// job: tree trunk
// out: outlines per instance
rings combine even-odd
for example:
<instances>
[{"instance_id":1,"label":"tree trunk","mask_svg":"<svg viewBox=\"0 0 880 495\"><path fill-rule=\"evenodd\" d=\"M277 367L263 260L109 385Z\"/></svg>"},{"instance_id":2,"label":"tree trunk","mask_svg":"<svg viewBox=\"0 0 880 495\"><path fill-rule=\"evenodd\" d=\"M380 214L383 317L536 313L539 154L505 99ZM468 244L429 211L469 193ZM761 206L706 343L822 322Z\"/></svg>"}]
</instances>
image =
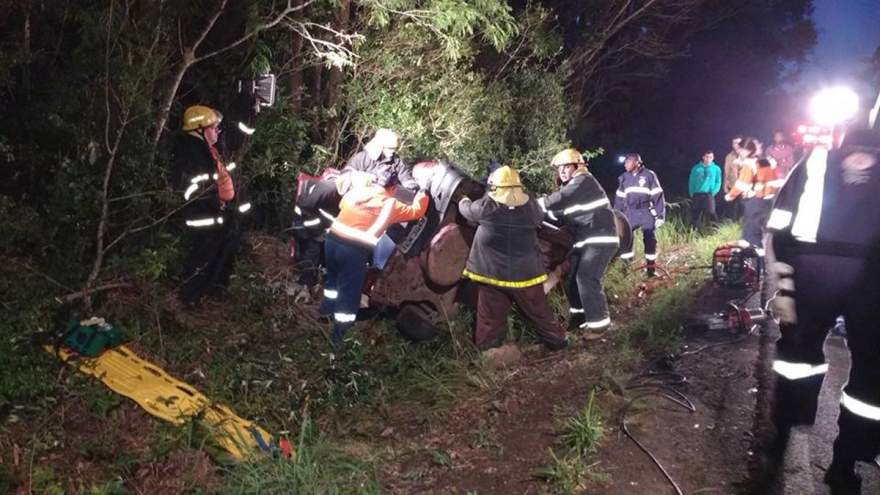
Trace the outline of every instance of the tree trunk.
<instances>
[{"instance_id":1,"label":"tree trunk","mask_svg":"<svg viewBox=\"0 0 880 495\"><path fill-rule=\"evenodd\" d=\"M192 52L188 52L190 56L185 56L183 60L176 66L173 78L168 87L159 105L159 111L156 120L154 134L151 143L152 156L157 151L159 142L161 138L168 120L173 102L184 76L192 63Z\"/></svg>"},{"instance_id":2,"label":"tree trunk","mask_svg":"<svg viewBox=\"0 0 880 495\"><path fill-rule=\"evenodd\" d=\"M290 55L291 67L289 80L291 93L290 106L291 112L298 113L302 110L303 102L304 69L303 50L304 41L302 35L293 29L290 34ZM301 7L303 0L294 0L294 7ZM297 20L302 19L302 14L300 10L293 16Z\"/></svg>"},{"instance_id":3,"label":"tree trunk","mask_svg":"<svg viewBox=\"0 0 880 495\"><path fill-rule=\"evenodd\" d=\"M339 88L343 80L344 74L342 68L333 66L330 71L328 80L325 89L324 104L327 108L331 108L337 104L339 95ZM345 33L349 30L351 15L351 0L340 0L338 9L335 14L334 25L334 29L341 33Z\"/></svg>"}]
</instances>

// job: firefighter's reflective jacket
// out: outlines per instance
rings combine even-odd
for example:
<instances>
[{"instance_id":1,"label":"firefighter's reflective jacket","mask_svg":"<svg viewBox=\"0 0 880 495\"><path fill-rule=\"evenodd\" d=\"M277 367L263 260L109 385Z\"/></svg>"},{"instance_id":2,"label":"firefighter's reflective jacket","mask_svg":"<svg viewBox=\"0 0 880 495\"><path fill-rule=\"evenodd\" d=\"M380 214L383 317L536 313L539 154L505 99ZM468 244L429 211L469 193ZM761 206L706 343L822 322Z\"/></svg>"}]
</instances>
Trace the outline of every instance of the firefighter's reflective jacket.
<instances>
[{"instance_id":1,"label":"firefighter's reflective jacket","mask_svg":"<svg viewBox=\"0 0 880 495\"><path fill-rule=\"evenodd\" d=\"M573 177L557 191L547 196L538 199L538 204L550 219L568 227L575 236L574 249L592 245L610 245L617 246L619 242L614 214L611 208L610 201L598 182L586 169L580 168L575 172Z\"/></svg>"},{"instance_id":2,"label":"firefighter's reflective jacket","mask_svg":"<svg viewBox=\"0 0 880 495\"><path fill-rule=\"evenodd\" d=\"M419 219L426 213L429 202L428 196L423 192L417 193L412 204L406 204L394 198L392 188L385 188L372 184L354 188L342 197L339 214L330 227L330 232L340 238L371 247L375 246L388 227L396 223Z\"/></svg>"},{"instance_id":3,"label":"firefighter's reflective jacket","mask_svg":"<svg viewBox=\"0 0 880 495\"><path fill-rule=\"evenodd\" d=\"M176 191L181 195L185 205L182 210L186 226L190 228L199 229L220 225L229 220L234 213L247 213L251 208L250 202L241 200L241 191L236 191L230 174L237 167L234 162L224 163L216 149L197 137L187 134L181 136L175 143L173 154L172 183Z\"/></svg>"},{"instance_id":4,"label":"firefighter's reflective jacket","mask_svg":"<svg viewBox=\"0 0 880 495\"><path fill-rule=\"evenodd\" d=\"M544 214L537 202L530 198L525 204L515 207L502 205L487 195L476 201L465 198L459 202L459 211L466 220L479 224L477 229L466 265L464 276L475 281L503 287L523 288L543 283L547 277L538 249L537 229L541 224Z\"/></svg>"},{"instance_id":5,"label":"firefighter's reflective jacket","mask_svg":"<svg viewBox=\"0 0 880 495\"><path fill-rule=\"evenodd\" d=\"M767 224L768 230L774 234L774 243L790 241L798 243L802 249L808 249L834 255L868 255L870 247L876 247L880 238L880 224L877 220L877 212L880 207L880 171L877 164L880 159L880 136L877 132L861 131L848 135L843 147L830 153L823 147L815 147L809 157L794 168L778 194Z\"/></svg>"},{"instance_id":6,"label":"firefighter's reflective jacket","mask_svg":"<svg viewBox=\"0 0 880 495\"><path fill-rule=\"evenodd\" d=\"M775 170L770 166L759 166L756 160L750 160L741 167L737 180L734 185L725 197L729 201L741 196L744 198L755 198L769 200L773 198L784 181L784 180L777 179Z\"/></svg>"},{"instance_id":7,"label":"firefighter's reflective jacket","mask_svg":"<svg viewBox=\"0 0 880 495\"><path fill-rule=\"evenodd\" d=\"M294 209L293 228L295 233L315 237L322 235L335 219L339 212L340 195L338 194L336 182L332 180L319 178L310 178L299 181L297 196Z\"/></svg>"},{"instance_id":8,"label":"firefighter's reflective jacket","mask_svg":"<svg viewBox=\"0 0 880 495\"><path fill-rule=\"evenodd\" d=\"M624 213L633 228L640 228L649 230L654 229L656 219L665 219L665 205L664 192L656 175L653 171L641 166L636 172L625 172L619 176L619 185L615 197L614 207Z\"/></svg>"}]
</instances>

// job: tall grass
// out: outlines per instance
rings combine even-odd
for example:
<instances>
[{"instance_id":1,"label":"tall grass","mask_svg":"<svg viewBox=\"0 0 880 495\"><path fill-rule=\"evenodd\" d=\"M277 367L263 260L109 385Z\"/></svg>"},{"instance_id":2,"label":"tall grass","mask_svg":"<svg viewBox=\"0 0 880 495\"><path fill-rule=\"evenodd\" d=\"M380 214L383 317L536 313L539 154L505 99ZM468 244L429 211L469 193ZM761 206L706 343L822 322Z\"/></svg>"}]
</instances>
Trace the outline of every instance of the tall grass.
<instances>
[{"instance_id":1,"label":"tall grass","mask_svg":"<svg viewBox=\"0 0 880 495\"><path fill-rule=\"evenodd\" d=\"M225 469L226 484L222 493L231 495L268 494L304 494L329 495L357 493L362 494L376 494L381 493L372 464L366 461L354 458L335 448L314 430L310 421L306 420L301 428L294 458L290 459L279 457L263 459L257 462L240 464Z\"/></svg>"}]
</instances>

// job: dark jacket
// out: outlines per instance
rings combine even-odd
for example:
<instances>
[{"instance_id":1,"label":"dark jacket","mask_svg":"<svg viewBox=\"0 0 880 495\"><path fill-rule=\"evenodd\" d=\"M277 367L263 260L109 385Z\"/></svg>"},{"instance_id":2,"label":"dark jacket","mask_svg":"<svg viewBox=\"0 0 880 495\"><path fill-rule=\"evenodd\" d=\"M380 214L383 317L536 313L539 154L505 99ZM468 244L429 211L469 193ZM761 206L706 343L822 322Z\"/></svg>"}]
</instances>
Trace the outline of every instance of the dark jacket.
<instances>
[{"instance_id":1,"label":"dark jacket","mask_svg":"<svg viewBox=\"0 0 880 495\"><path fill-rule=\"evenodd\" d=\"M635 172L625 172L619 176L619 186L616 192L614 207L624 213L633 228L641 228L647 230L655 229L655 219L665 219L665 203L663 190L655 173L644 166Z\"/></svg>"},{"instance_id":2,"label":"dark jacket","mask_svg":"<svg viewBox=\"0 0 880 495\"><path fill-rule=\"evenodd\" d=\"M768 231L773 234L773 247L778 250L788 247L836 256L864 256L875 250L880 243L880 224L877 220L877 213L880 207L880 132L862 130L848 133L841 148L830 152L826 157L823 148L815 148L806 159L795 166L777 196L767 224ZM819 187L807 188L808 176ZM807 211L801 211L801 207L808 207ZM812 175L819 175L815 181Z\"/></svg>"},{"instance_id":3,"label":"dark jacket","mask_svg":"<svg viewBox=\"0 0 880 495\"><path fill-rule=\"evenodd\" d=\"M220 200L216 183L217 165L209 146L205 141L189 134L182 134L175 141L173 151L172 184L176 192L180 194L182 200L187 202L182 211L183 216L186 222L196 222L223 217L229 205Z\"/></svg>"},{"instance_id":4,"label":"dark jacket","mask_svg":"<svg viewBox=\"0 0 880 495\"><path fill-rule=\"evenodd\" d=\"M498 203L487 195L476 201L465 198L459 202L459 211L466 220L479 224L477 229L466 265L464 276L475 281L503 287L525 288L542 283L547 277L538 248L537 229L540 225L544 215L537 202L531 199L520 207L511 207Z\"/></svg>"},{"instance_id":5,"label":"dark jacket","mask_svg":"<svg viewBox=\"0 0 880 495\"><path fill-rule=\"evenodd\" d=\"M322 235L326 229L330 227L335 217L339 214L341 197L338 193L335 181L318 178L304 179L299 185L297 197L295 202L293 222L293 230L302 231L312 237Z\"/></svg>"},{"instance_id":6,"label":"dark jacket","mask_svg":"<svg viewBox=\"0 0 880 495\"><path fill-rule=\"evenodd\" d=\"M398 180L401 186L410 190L416 190L418 187L416 182L413 178L407 164L395 153L390 159L381 156L377 159L373 159L367 151L363 150L351 157L342 170L343 174L347 171L359 171L375 173L382 167L389 167L392 171L397 173Z\"/></svg>"},{"instance_id":7,"label":"dark jacket","mask_svg":"<svg viewBox=\"0 0 880 495\"><path fill-rule=\"evenodd\" d=\"M607 196L596 179L587 170L575 172L574 176L558 190L547 196L538 199L538 203L550 219L567 227L575 236L574 248L578 248L589 245L619 245L614 214Z\"/></svg>"}]
</instances>

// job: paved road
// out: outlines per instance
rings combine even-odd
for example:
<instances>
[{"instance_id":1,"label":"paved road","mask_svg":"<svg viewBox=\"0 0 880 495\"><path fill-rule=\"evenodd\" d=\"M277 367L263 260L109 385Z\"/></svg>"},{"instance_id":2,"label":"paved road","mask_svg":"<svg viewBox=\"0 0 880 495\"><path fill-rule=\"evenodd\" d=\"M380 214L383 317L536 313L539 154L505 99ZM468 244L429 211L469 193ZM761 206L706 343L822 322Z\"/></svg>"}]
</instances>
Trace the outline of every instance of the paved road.
<instances>
[{"instance_id":1,"label":"paved road","mask_svg":"<svg viewBox=\"0 0 880 495\"><path fill-rule=\"evenodd\" d=\"M822 388L816 424L811 428L801 430L797 447L790 446L787 456L788 469L786 471L791 479L786 479L787 493L802 493L802 487L812 485L814 495L826 495L830 492L822 480L832 457L832 444L838 433L837 420L839 412L840 391L847 379L850 363L845 341L842 337L831 336L826 342L825 349L830 368ZM863 479L862 495L880 494L880 470L875 466L867 464L859 464L858 471Z\"/></svg>"}]
</instances>

